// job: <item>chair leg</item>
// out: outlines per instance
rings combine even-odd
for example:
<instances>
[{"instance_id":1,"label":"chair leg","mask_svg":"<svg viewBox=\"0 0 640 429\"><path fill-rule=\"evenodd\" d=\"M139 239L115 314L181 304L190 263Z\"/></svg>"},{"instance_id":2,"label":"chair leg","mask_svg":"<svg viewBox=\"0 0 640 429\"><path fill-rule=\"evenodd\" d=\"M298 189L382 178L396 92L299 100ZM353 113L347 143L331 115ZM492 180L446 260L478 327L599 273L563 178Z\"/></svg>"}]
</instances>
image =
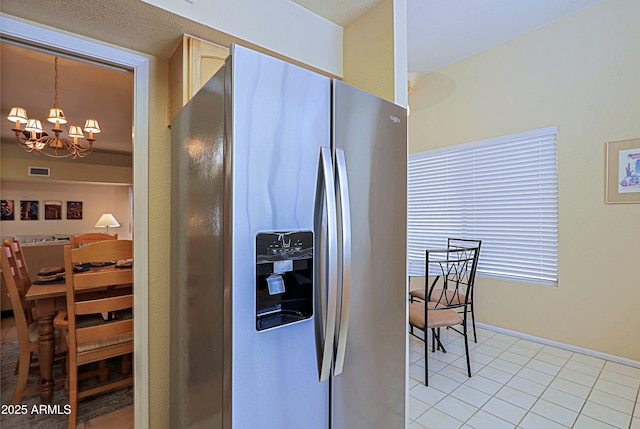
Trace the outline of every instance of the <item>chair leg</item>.
<instances>
[{"instance_id":1,"label":"chair leg","mask_svg":"<svg viewBox=\"0 0 640 429\"><path fill-rule=\"evenodd\" d=\"M436 337L437 337L435 329L431 329L432 333L432 352L434 352L435 354L436 349L435 340L436 342Z\"/></svg>"},{"instance_id":2,"label":"chair leg","mask_svg":"<svg viewBox=\"0 0 640 429\"><path fill-rule=\"evenodd\" d=\"M473 301L470 305L471 313L472 323L474 338L474 342L477 343L476 325L475 322L475 314L474 312Z\"/></svg>"},{"instance_id":3,"label":"chair leg","mask_svg":"<svg viewBox=\"0 0 640 429\"><path fill-rule=\"evenodd\" d=\"M435 327L432 330L432 349L434 353L436 350L440 350L444 353L446 353L446 350L440 340L440 328L437 328L437 332ZM437 341L437 347L435 344Z\"/></svg>"},{"instance_id":4,"label":"chair leg","mask_svg":"<svg viewBox=\"0 0 640 429\"><path fill-rule=\"evenodd\" d=\"M130 374L132 365L132 354L122 355L121 370L122 376L126 376Z\"/></svg>"},{"instance_id":5,"label":"chair leg","mask_svg":"<svg viewBox=\"0 0 640 429\"><path fill-rule=\"evenodd\" d=\"M99 368L98 370L99 380L102 384L103 383L107 382L108 378L108 371L107 362L106 360L103 360L99 361Z\"/></svg>"},{"instance_id":6,"label":"chair leg","mask_svg":"<svg viewBox=\"0 0 640 429\"><path fill-rule=\"evenodd\" d=\"M13 397L12 400L12 405L19 405L23 395L27 380L29 372L31 358L32 352L25 353L21 352L19 357L18 366L18 375Z\"/></svg>"},{"instance_id":7,"label":"chair leg","mask_svg":"<svg viewBox=\"0 0 640 429\"><path fill-rule=\"evenodd\" d=\"M428 341L427 334L428 330L425 326L424 332L423 330L424 340L424 349L425 369L425 386L429 386L428 379ZM432 335L433 337L433 333L432 331Z\"/></svg>"},{"instance_id":8,"label":"chair leg","mask_svg":"<svg viewBox=\"0 0 640 429\"><path fill-rule=\"evenodd\" d=\"M70 377L69 396L69 403L71 408L68 420L68 429L76 429L77 411L78 402L77 399L78 393L77 389L78 383L78 370L77 366L69 368Z\"/></svg>"},{"instance_id":9,"label":"chair leg","mask_svg":"<svg viewBox=\"0 0 640 429\"><path fill-rule=\"evenodd\" d=\"M468 342L466 323L463 328L463 332L465 347L466 358L467 366L468 376L471 377L470 356Z\"/></svg>"}]
</instances>

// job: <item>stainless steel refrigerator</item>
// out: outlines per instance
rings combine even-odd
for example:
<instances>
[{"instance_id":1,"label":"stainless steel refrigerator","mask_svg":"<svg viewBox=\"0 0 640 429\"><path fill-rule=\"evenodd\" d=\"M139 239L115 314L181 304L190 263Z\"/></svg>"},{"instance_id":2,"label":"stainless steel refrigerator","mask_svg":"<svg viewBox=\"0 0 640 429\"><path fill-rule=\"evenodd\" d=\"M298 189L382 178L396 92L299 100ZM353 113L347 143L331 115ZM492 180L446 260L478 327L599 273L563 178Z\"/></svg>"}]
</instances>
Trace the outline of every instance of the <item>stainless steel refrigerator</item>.
<instances>
[{"instance_id":1,"label":"stainless steel refrigerator","mask_svg":"<svg viewBox=\"0 0 640 429\"><path fill-rule=\"evenodd\" d=\"M257 429L398 429L405 428L407 351L406 202L407 131L405 109L351 86L281 60L234 45L224 67L190 101L172 121L172 162L170 411L172 428Z\"/></svg>"}]
</instances>

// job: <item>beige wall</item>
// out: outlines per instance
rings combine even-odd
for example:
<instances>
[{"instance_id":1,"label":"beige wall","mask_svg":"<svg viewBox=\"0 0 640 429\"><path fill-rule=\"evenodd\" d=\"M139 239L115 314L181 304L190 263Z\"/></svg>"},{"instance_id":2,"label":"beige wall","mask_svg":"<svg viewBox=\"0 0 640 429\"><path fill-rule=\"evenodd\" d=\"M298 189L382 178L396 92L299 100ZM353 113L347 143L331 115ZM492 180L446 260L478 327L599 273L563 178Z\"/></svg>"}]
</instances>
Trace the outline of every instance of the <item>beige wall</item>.
<instances>
[{"instance_id":1,"label":"beige wall","mask_svg":"<svg viewBox=\"0 0 640 429\"><path fill-rule=\"evenodd\" d=\"M344 29L343 43L344 61L344 81L386 99L406 106L407 88L406 39L406 0L382 0L369 11L349 24Z\"/></svg>"},{"instance_id":2,"label":"beige wall","mask_svg":"<svg viewBox=\"0 0 640 429\"><path fill-rule=\"evenodd\" d=\"M272 0L268 2L251 0L217 0L195 1L155 0L142 0L145 2L230 35L236 38L257 44L262 48L309 65L332 75L342 76L342 27L313 13L294 2L287 0Z\"/></svg>"},{"instance_id":3,"label":"beige wall","mask_svg":"<svg viewBox=\"0 0 640 429\"><path fill-rule=\"evenodd\" d=\"M41 234L45 235L62 234L73 234L91 232L105 232L105 228L95 228L94 225L103 213L112 213L121 226L117 228L109 228L109 233L117 233L121 239L131 239L131 234L129 186L98 184L48 182L43 180L37 181L10 181L2 180L0 184L0 194L2 199L14 200L15 208L15 221L0 221L0 235L7 236ZM20 200L32 200L39 201L39 220L20 221ZM44 204L46 200L62 201L62 220L46 220L44 213ZM67 212L66 205L67 201L81 201L83 205L83 214L82 219L67 220L66 216Z\"/></svg>"},{"instance_id":4,"label":"beige wall","mask_svg":"<svg viewBox=\"0 0 640 429\"><path fill-rule=\"evenodd\" d=\"M117 154L93 152L85 158L66 158L58 159L26 152L16 144L15 140L4 142L0 145L0 178L4 180L49 181L66 181L96 183L131 184L133 179L132 174L132 158L130 154ZM50 168L50 176L45 179L28 175L28 167Z\"/></svg>"},{"instance_id":5,"label":"beige wall","mask_svg":"<svg viewBox=\"0 0 640 429\"><path fill-rule=\"evenodd\" d=\"M168 428L169 423L169 311L170 269L169 265L170 245L170 132L166 125L168 90L168 58L158 53L172 51L183 31L214 41L201 33L187 26L177 16L167 17L135 2L121 0L101 6L95 5L87 9L81 0L67 1L60 7L61 1L47 2L35 8L24 8L24 2L4 0L2 6L4 12L79 34L86 37L119 45L141 52L155 53L150 57L149 132L149 185L148 189L149 215L148 219L149 235L148 243L149 255L149 320L149 427L156 429ZM261 31L251 36L244 35L249 44L268 45L276 38L278 46L269 45L274 51L283 52L295 60L306 62L316 68L338 75L342 75L342 28L310 31L306 20L295 20L292 15L284 16L278 7L271 11L276 15L273 20L260 17L253 19L232 14L200 14L208 17L205 24L214 25L208 20L226 20L232 25L252 24L256 19L269 22L269 29L259 25ZM163 7L180 7L161 0L148 2ZM387 54L375 63L379 66L394 58ZM158 29L172 41L168 44L154 32ZM275 21L280 23L276 31L272 25ZM158 38L147 37L147 33ZM160 50L162 44L168 45Z\"/></svg>"},{"instance_id":6,"label":"beige wall","mask_svg":"<svg viewBox=\"0 0 640 429\"><path fill-rule=\"evenodd\" d=\"M149 282L149 408L150 428L169 428L169 338L170 322L168 317L170 302L170 186L171 182L170 165L171 139L170 129L166 125L166 118L168 94L168 63L151 57L150 66L149 127L149 188L148 192L149 212Z\"/></svg>"},{"instance_id":7,"label":"beige wall","mask_svg":"<svg viewBox=\"0 0 640 429\"><path fill-rule=\"evenodd\" d=\"M638 272L640 233L640 204L604 205L604 142L640 137L640 80L637 75L640 68L640 3L636 0L605 0L581 12L468 59L444 68L419 79L410 98L410 151L414 152L554 125L558 126L559 224L559 281L556 287L479 278L476 289L477 313L480 322L614 355L640 361L640 344L635 333L640 325L640 282Z\"/></svg>"}]
</instances>

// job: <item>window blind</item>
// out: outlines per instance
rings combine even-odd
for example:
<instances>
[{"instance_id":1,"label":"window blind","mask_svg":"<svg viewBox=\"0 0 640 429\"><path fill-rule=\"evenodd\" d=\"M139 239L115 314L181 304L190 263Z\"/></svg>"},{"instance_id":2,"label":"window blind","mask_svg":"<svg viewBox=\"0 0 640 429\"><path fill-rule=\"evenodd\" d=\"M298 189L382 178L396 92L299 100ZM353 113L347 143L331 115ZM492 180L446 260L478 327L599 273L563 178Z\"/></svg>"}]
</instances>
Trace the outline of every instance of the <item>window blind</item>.
<instances>
[{"instance_id":1,"label":"window blind","mask_svg":"<svg viewBox=\"0 0 640 429\"><path fill-rule=\"evenodd\" d=\"M408 247L409 271L411 275L421 275L424 269L425 248L445 248L448 237L481 239L482 243L477 275L553 285L557 284L557 147L556 142L557 126L537 130L413 154L409 156L408 177Z\"/></svg>"}]
</instances>

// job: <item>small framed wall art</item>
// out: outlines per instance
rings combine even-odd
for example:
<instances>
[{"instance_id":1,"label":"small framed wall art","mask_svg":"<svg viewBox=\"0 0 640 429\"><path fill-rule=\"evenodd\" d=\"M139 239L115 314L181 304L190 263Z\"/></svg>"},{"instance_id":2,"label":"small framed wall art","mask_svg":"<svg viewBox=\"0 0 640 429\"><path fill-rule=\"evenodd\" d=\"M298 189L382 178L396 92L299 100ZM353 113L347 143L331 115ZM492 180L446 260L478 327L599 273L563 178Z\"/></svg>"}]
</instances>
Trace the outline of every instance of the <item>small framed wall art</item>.
<instances>
[{"instance_id":1,"label":"small framed wall art","mask_svg":"<svg viewBox=\"0 0 640 429\"><path fill-rule=\"evenodd\" d=\"M15 219L14 204L14 200L7 200L4 199L0 200L0 207L1 215L0 220L13 220Z\"/></svg>"},{"instance_id":2,"label":"small framed wall art","mask_svg":"<svg viewBox=\"0 0 640 429\"><path fill-rule=\"evenodd\" d=\"M45 220L62 220L62 201L54 201L48 200L44 202Z\"/></svg>"},{"instance_id":3,"label":"small framed wall art","mask_svg":"<svg viewBox=\"0 0 640 429\"><path fill-rule=\"evenodd\" d=\"M27 200L20 200L20 220L39 220L39 201Z\"/></svg>"},{"instance_id":4,"label":"small framed wall art","mask_svg":"<svg viewBox=\"0 0 640 429\"><path fill-rule=\"evenodd\" d=\"M609 204L620 203L640 203L640 138L628 140L610 142L606 143L605 188L605 202Z\"/></svg>"},{"instance_id":5,"label":"small framed wall art","mask_svg":"<svg viewBox=\"0 0 640 429\"><path fill-rule=\"evenodd\" d=\"M84 203L77 201L67 201L67 219L70 220L81 220L82 218L82 204Z\"/></svg>"}]
</instances>

